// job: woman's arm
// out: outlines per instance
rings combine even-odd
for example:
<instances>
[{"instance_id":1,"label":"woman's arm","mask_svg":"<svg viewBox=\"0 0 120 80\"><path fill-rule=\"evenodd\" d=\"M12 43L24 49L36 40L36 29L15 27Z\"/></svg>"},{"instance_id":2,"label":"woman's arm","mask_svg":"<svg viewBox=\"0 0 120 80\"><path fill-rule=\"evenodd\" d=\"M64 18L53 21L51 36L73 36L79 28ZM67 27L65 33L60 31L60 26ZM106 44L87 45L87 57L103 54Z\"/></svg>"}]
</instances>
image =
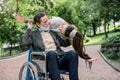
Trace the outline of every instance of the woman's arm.
<instances>
[{"instance_id":1,"label":"woman's arm","mask_svg":"<svg viewBox=\"0 0 120 80\"><path fill-rule=\"evenodd\" d=\"M70 40L64 37L62 37L64 36L60 34L56 34L56 39L59 41L60 45L60 46L65 47L70 46L71 45Z\"/></svg>"},{"instance_id":2,"label":"woman's arm","mask_svg":"<svg viewBox=\"0 0 120 80\"><path fill-rule=\"evenodd\" d=\"M23 16L19 16L17 13L14 17L17 22L26 23L30 22L34 23L33 20L34 19L27 19Z\"/></svg>"}]
</instances>

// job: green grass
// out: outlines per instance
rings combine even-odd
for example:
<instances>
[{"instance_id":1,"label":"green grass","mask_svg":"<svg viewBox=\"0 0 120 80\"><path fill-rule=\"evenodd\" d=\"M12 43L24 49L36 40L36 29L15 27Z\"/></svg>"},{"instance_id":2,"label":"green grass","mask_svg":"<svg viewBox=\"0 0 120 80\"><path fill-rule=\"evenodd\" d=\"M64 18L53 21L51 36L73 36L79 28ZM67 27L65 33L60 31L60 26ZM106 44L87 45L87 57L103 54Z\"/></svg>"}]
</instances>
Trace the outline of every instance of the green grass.
<instances>
[{"instance_id":1,"label":"green grass","mask_svg":"<svg viewBox=\"0 0 120 80\"><path fill-rule=\"evenodd\" d=\"M106 41L105 34L99 34L101 35L97 35L92 37L91 36L89 42L85 43L85 45L99 45L105 42ZM120 31L116 32L112 32L108 33L108 37L110 37L114 36L118 34L120 34Z\"/></svg>"},{"instance_id":2,"label":"green grass","mask_svg":"<svg viewBox=\"0 0 120 80\"><path fill-rule=\"evenodd\" d=\"M4 51L0 52L0 59L4 58L5 57L9 57L10 55L9 51ZM13 56L21 53L21 51L17 50L12 50L12 52L11 56ZM0 51L1 51L1 50L0 49Z\"/></svg>"},{"instance_id":3,"label":"green grass","mask_svg":"<svg viewBox=\"0 0 120 80\"><path fill-rule=\"evenodd\" d=\"M105 42L105 38L103 41L104 35L99 35L101 36L97 36L91 37L89 42L85 43L85 45L97 45L101 44Z\"/></svg>"}]
</instances>

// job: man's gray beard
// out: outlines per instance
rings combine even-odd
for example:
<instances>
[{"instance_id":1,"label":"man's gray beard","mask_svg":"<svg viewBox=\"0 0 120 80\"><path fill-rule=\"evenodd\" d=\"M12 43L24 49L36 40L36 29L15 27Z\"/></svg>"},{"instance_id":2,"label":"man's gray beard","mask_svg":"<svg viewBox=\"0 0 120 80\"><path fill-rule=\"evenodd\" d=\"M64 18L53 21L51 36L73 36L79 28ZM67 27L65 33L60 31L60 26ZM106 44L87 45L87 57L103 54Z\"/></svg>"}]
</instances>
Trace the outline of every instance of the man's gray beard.
<instances>
[{"instance_id":1,"label":"man's gray beard","mask_svg":"<svg viewBox=\"0 0 120 80\"><path fill-rule=\"evenodd\" d=\"M47 31L50 30L49 26L42 26L39 28L43 31Z\"/></svg>"}]
</instances>

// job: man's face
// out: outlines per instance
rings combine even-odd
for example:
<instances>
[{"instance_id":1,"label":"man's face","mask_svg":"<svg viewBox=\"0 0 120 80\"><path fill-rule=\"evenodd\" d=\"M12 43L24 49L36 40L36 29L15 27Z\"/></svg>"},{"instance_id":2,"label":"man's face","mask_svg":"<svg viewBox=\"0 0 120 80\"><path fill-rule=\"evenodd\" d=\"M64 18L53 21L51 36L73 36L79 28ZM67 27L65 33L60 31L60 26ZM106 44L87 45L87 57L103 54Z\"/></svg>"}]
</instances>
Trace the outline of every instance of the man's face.
<instances>
[{"instance_id":1,"label":"man's face","mask_svg":"<svg viewBox=\"0 0 120 80\"><path fill-rule=\"evenodd\" d=\"M41 20L40 25L43 26L47 27L49 25L49 21L47 16L43 16L42 18L41 16Z\"/></svg>"}]
</instances>

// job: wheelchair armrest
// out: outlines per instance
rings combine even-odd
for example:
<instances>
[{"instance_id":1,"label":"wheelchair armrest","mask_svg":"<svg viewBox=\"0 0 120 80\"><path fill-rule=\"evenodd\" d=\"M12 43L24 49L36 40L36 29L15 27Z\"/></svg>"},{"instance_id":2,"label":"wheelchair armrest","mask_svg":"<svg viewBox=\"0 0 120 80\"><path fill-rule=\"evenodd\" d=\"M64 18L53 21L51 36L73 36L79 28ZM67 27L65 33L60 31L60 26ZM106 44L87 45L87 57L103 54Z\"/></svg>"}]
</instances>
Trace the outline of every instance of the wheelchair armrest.
<instances>
[{"instance_id":1,"label":"wheelchair armrest","mask_svg":"<svg viewBox=\"0 0 120 80\"><path fill-rule=\"evenodd\" d=\"M46 52L37 52L33 51L31 54L31 61L32 59L39 60L45 60L46 56Z\"/></svg>"},{"instance_id":2,"label":"wheelchair armrest","mask_svg":"<svg viewBox=\"0 0 120 80\"><path fill-rule=\"evenodd\" d=\"M34 51L30 54L33 55L39 55L37 56L42 55L46 55L46 52L42 51L44 52Z\"/></svg>"}]
</instances>

